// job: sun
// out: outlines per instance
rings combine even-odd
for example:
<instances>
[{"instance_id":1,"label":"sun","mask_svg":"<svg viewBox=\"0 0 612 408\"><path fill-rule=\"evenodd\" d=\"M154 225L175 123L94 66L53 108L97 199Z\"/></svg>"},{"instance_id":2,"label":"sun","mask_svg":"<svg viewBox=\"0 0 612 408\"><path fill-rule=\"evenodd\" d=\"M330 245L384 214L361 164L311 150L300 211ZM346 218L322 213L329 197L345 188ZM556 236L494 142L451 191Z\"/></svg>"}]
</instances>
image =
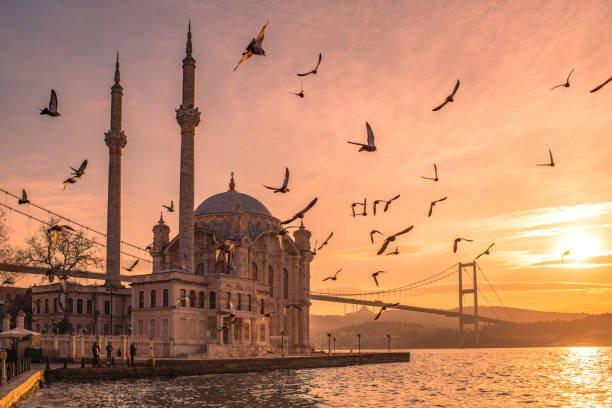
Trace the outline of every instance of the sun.
<instances>
[{"instance_id":1,"label":"sun","mask_svg":"<svg viewBox=\"0 0 612 408\"><path fill-rule=\"evenodd\" d=\"M561 237L557 250L558 254L561 254L569 250L570 254L564 257L568 260L583 260L597 255L600 253L599 242L599 238L596 236L585 232L567 231Z\"/></svg>"}]
</instances>

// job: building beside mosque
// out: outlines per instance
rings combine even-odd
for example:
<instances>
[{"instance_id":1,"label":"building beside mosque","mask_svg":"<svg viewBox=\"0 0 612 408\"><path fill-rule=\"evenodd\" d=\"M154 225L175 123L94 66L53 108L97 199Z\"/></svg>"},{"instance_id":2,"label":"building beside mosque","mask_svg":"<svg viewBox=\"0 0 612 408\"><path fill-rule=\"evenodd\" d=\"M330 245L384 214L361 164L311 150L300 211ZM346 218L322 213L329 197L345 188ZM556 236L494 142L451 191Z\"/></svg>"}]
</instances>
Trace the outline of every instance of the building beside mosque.
<instances>
[{"instance_id":1,"label":"building beside mosque","mask_svg":"<svg viewBox=\"0 0 612 408\"><path fill-rule=\"evenodd\" d=\"M227 190L203 200L194 210L194 147L195 129L200 121L200 111L195 107L195 60L192 55L191 30L189 26L183 69L182 103L176 111L176 118L181 130L181 145L178 234L171 239L170 230L161 217L153 227L153 242L151 246L152 273L132 277L130 287L124 287L120 278L121 157L128 140L121 127L123 89L120 84L118 59L116 65L115 80L111 90L111 129L104 135L109 151L109 170L106 277L105 285L82 285L66 282L33 287L33 330L49 330L65 316L79 332L98 334L130 334L162 339L168 356L255 356L285 348L291 353L304 353L310 351L309 324L310 263L313 257L310 245L311 233L301 225L291 236L278 234L282 225L260 201L249 195L237 191L233 173Z\"/></svg>"}]
</instances>

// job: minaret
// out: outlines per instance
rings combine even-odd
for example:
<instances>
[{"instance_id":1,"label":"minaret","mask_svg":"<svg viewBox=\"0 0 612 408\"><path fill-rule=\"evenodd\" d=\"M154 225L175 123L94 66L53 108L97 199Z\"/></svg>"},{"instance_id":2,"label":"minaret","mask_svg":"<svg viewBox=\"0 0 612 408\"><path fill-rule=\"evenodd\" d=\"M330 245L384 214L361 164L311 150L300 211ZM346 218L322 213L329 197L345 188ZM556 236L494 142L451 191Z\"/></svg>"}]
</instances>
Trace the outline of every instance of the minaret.
<instances>
[{"instance_id":1,"label":"minaret","mask_svg":"<svg viewBox=\"0 0 612 408\"><path fill-rule=\"evenodd\" d=\"M169 242L169 235L170 229L165 223L161 214L160 213L160 218L158 223L153 227L153 242L152 247L150 253L153 259L153 267L152 272L158 272L164 269L163 254L163 250Z\"/></svg>"},{"instance_id":2,"label":"minaret","mask_svg":"<svg viewBox=\"0 0 612 408\"><path fill-rule=\"evenodd\" d=\"M200 123L200 111L194 107L195 99L195 60L192 56L191 27L189 23L186 48L186 56L183 60L182 104L176 111L176 119L181 129L180 189L179 196L179 259L184 259L186 271L194 272L194 143L195 127Z\"/></svg>"},{"instance_id":3,"label":"minaret","mask_svg":"<svg viewBox=\"0 0 612 408\"><path fill-rule=\"evenodd\" d=\"M110 130L105 133L105 142L109 149L108 203L107 216L106 275L105 286L120 286L120 254L121 232L121 160L122 150L125 146L127 141L125 133L121 130L122 124L122 101L123 89L120 84L119 57L117 53L114 81L111 91L111 113Z\"/></svg>"}]
</instances>

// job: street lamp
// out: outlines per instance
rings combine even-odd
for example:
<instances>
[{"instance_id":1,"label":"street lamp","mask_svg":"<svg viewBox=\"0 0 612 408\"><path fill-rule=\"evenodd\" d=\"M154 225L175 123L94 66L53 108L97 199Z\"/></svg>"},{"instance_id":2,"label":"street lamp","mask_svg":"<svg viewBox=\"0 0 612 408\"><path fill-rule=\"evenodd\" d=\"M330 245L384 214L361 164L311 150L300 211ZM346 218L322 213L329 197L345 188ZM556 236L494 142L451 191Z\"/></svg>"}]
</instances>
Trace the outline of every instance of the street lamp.
<instances>
[{"instance_id":1,"label":"street lamp","mask_svg":"<svg viewBox=\"0 0 612 408\"><path fill-rule=\"evenodd\" d=\"M332 337L331 333L327 333L328 341L328 355L331 355L331 337Z\"/></svg>"},{"instance_id":2,"label":"street lamp","mask_svg":"<svg viewBox=\"0 0 612 408\"><path fill-rule=\"evenodd\" d=\"M391 338L390 334L387 334L386 337L387 337L388 345L388 352L390 352L390 338Z\"/></svg>"},{"instance_id":3,"label":"street lamp","mask_svg":"<svg viewBox=\"0 0 612 408\"><path fill-rule=\"evenodd\" d=\"M281 357L284 358L284 330L282 330L280 331L281 337Z\"/></svg>"},{"instance_id":4,"label":"street lamp","mask_svg":"<svg viewBox=\"0 0 612 408\"><path fill-rule=\"evenodd\" d=\"M358 354L360 354L360 346L361 334L357 334L358 342Z\"/></svg>"}]
</instances>

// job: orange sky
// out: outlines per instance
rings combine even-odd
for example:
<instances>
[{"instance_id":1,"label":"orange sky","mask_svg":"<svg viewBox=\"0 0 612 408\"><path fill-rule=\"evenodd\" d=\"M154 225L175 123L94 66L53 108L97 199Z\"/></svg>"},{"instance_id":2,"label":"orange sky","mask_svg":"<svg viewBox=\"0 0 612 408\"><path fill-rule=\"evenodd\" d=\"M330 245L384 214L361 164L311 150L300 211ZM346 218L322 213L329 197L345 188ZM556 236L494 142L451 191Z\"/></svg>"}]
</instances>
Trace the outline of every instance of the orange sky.
<instances>
[{"instance_id":1,"label":"orange sky","mask_svg":"<svg viewBox=\"0 0 612 408\"><path fill-rule=\"evenodd\" d=\"M76 1L22 2L0 4L0 90L0 186L14 192L26 187L33 201L105 232L107 156L103 133L109 128L109 107L115 50L119 48L124 99L124 127L128 140L123 157L123 239L144 246L152 239L151 226L158 220L161 202L178 201L179 130L173 110L180 104L181 67L187 18L191 16L197 72L196 100L203 117L196 133L196 204L215 193L226 190L230 171L236 172L237 190L258 197L276 217L286 218L318 195L319 202L306 218L306 225L320 241L333 229L335 236L312 264L312 288L372 289L369 273L382 268L387 271L381 286L390 288L419 279L473 256L495 241L491 256L480 258L480 264L508 306L557 311L612 312L612 181L608 138L612 123L612 84L592 95L587 91L612 75L608 51L612 38L612 4L606 1L506 2L384 2L246 2L148 1L85 3ZM413 223L416 229L399 240L400 257L376 257L367 232L374 228L393 233ZM389 198L401 194L388 213L352 219L349 206L352 201ZM254 57L233 72L241 50L269 19L264 46L268 57ZM346 140L365 140L365 120L373 125L379 151L359 154ZM52 87L57 90L62 118L56 120L36 114ZM83 181L62 191L61 179L85 157L90 162ZM304 78L304 100L287 93L299 90L301 80L294 75L313 66L320 51L324 56L318 75ZM11 214L14 245L19 245L36 227ZM281 183L285 165L291 169L290 193L282 196L266 191L261 184ZM454 102L437 113L430 110L446 97L458 77L462 83ZM456 235L475 239L454 255L450 247ZM575 67L571 87L549 91ZM418 177L430 174L436 161L441 179L436 185ZM549 146L558 164L554 169L534 166L546 160ZM443 196L450 197L427 218L428 202ZM323 277L341 267L344 272L336 283L321 283ZM313 313L336 311L339 307L315 303ZM571 248L566 267L559 266L560 254ZM177 213L165 217L176 234Z\"/></svg>"}]
</instances>

